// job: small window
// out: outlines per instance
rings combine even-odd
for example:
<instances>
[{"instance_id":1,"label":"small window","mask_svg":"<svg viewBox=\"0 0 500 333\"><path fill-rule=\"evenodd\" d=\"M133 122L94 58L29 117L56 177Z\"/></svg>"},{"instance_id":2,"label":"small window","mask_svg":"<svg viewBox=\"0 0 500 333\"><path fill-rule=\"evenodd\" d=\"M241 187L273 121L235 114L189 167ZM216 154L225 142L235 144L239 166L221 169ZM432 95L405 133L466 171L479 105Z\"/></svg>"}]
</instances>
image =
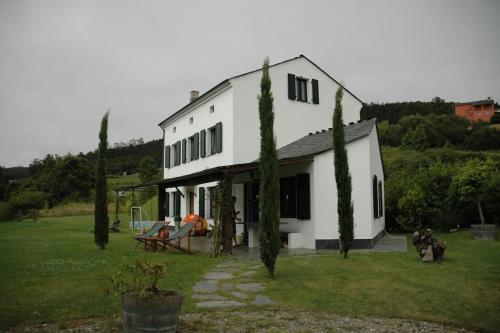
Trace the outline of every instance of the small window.
<instances>
[{"instance_id":1,"label":"small window","mask_svg":"<svg viewBox=\"0 0 500 333\"><path fill-rule=\"evenodd\" d=\"M190 117L189 119L189 123L192 124L193 122L193 117Z\"/></svg>"},{"instance_id":2,"label":"small window","mask_svg":"<svg viewBox=\"0 0 500 333\"><path fill-rule=\"evenodd\" d=\"M216 110L214 110L214 105L211 105L210 107L210 111L208 112L212 113Z\"/></svg>"},{"instance_id":3,"label":"small window","mask_svg":"<svg viewBox=\"0 0 500 333\"><path fill-rule=\"evenodd\" d=\"M174 125L173 129L173 133L176 133L176 127Z\"/></svg>"},{"instance_id":4,"label":"small window","mask_svg":"<svg viewBox=\"0 0 500 333\"><path fill-rule=\"evenodd\" d=\"M307 79L301 78L297 78L297 101L307 102Z\"/></svg>"}]
</instances>

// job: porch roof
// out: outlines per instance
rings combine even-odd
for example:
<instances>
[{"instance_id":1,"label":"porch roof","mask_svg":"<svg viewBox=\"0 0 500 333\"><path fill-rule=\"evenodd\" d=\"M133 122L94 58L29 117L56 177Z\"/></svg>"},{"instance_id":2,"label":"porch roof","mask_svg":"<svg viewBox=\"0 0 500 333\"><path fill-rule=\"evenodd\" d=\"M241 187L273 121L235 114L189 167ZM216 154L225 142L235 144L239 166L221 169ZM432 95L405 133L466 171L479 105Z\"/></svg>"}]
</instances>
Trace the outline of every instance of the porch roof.
<instances>
[{"instance_id":1,"label":"porch roof","mask_svg":"<svg viewBox=\"0 0 500 333\"><path fill-rule=\"evenodd\" d=\"M254 161L254 162L239 164L220 166L185 175L156 182L141 184L129 186L118 189L119 190L130 190L145 187L157 186L161 188L168 188L172 187L196 185L220 180L225 176L231 176L247 172L258 171L259 167L259 161ZM298 157L296 158L279 159L278 166L283 166L313 161L311 157Z\"/></svg>"}]
</instances>

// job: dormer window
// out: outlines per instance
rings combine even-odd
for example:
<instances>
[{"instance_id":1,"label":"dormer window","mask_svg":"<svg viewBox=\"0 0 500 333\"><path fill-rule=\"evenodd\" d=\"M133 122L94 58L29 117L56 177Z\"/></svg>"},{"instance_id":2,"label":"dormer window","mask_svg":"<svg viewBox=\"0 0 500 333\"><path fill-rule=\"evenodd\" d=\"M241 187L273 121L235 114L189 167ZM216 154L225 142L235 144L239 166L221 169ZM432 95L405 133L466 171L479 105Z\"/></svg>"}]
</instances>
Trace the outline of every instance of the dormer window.
<instances>
[{"instance_id":1,"label":"dormer window","mask_svg":"<svg viewBox=\"0 0 500 333\"><path fill-rule=\"evenodd\" d=\"M297 101L307 102L307 79L303 78L297 78Z\"/></svg>"}]
</instances>

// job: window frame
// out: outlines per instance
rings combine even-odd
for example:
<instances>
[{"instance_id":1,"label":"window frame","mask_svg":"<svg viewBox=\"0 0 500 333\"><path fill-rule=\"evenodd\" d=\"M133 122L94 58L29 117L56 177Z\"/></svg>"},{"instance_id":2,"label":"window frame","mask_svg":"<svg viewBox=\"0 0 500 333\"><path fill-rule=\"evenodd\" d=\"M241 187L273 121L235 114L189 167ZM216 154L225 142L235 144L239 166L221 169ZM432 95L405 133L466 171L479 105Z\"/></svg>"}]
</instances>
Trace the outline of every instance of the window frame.
<instances>
[{"instance_id":1,"label":"window frame","mask_svg":"<svg viewBox=\"0 0 500 333\"><path fill-rule=\"evenodd\" d=\"M307 92L307 88L308 80L307 78L300 77L296 77L296 89L297 91L296 96L296 100L302 102L308 102ZM302 91L304 94L304 97L302 93ZM302 90L303 87L303 91Z\"/></svg>"}]
</instances>

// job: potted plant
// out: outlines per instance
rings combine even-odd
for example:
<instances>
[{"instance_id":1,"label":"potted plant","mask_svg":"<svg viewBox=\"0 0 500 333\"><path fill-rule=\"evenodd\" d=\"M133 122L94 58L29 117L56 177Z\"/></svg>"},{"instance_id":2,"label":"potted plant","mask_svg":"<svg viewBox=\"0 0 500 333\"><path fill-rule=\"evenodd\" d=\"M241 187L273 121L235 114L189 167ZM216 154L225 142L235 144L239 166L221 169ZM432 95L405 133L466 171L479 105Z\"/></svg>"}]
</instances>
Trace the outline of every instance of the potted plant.
<instances>
[{"instance_id":1,"label":"potted plant","mask_svg":"<svg viewBox=\"0 0 500 333\"><path fill-rule=\"evenodd\" d=\"M168 262L160 263L156 263L150 262L147 258L143 260L138 260L134 263L122 262L111 278L114 291L122 296L123 324L123 332L176 332L178 319L183 300L183 296L179 293L172 291L158 289L157 285L160 279L167 275Z\"/></svg>"},{"instance_id":2,"label":"potted plant","mask_svg":"<svg viewBox=\"0 0 500 333\"><path fill-rule=\"evenodd\" d=\"M482 161L475 159L466 162L459 167L456 174L453 178L452 184L453 192L456 193L461 201L467 201L472 200L476 206L478 210L479 217L481 224L471 224L471 228L474 239L489 240L494 240L496 237L496 226L493 224L486 224L481 203L490 186L490 180L493 174L494 169L491 161Z\"/></svg>"}]
</instances>

